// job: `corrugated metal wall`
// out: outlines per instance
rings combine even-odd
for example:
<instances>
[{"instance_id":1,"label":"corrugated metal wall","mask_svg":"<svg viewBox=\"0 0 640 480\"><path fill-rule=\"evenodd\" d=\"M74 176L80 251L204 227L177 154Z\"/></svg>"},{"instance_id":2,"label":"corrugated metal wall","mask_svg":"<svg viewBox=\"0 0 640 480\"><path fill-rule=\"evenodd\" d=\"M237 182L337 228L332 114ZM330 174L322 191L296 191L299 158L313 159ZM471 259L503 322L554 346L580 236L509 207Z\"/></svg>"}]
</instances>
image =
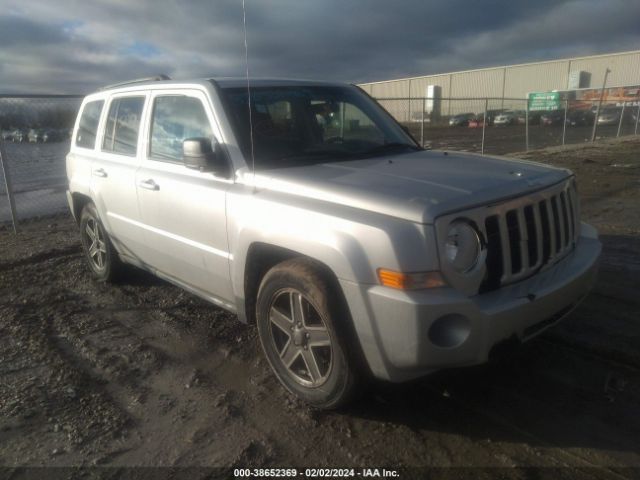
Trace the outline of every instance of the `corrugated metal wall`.
<instances>
[{"instance_id":1,"label":"corrugated metal wall","mask_svg":"<svg viewBox=\"0 0 640 480\"><path fill-rule=\"evenodd\" d=\"M504 68L496 68L487 70L477 71L463 72L452 76L451 92L453 97L460 98L485 97L502 97L504 72Z\"/></svg>"},{"instance_id":2,"label":"corrugated metal wall","mask_svg":"<svg viewBox=\"0 0 640 480\"><path fill-rule=\"evenodd\" d=\"M442 98L473 98L484 97L507 98L525 98L528 92L567 89L569 72L582 70L591 73L590 88L601 87L606 67L611 70L607 83L611 86L640 84L640 51L613 54L492 68L379 82L368 83L360 85L375 98L419 98L425 95L427 85L440 85L442 92Z\"/></svg>"},{"instance_id":3,"label":"corrugated metal wall","mask_svg":"<svg viewBox=\"0 0 640 480\"><path fill-rule=\"evenodd\" d=\"M607 80L607 84L612 86L623 85L631 85L640 83L640 52L632 52L625 54L613 55L606 57L587 59L581 59L571 60L571 70L583 70L591 72L591 87L598 87L602 85L606 68L610 68L611 72Z\"/></svg>"},{"instance_id":4,"label":"corrugated metal wall","mask_svg":"<svg viewBox=\"0 0 640 480\"><path fill-rule=\"evenodd\" d=\"M505 81L504 96L508 98L524 98L530 92L540 92L557 89L564 89L567 87L569 70L568 71L569 62L565 61L551 62L542 64L507 67L505 70Z\"/></svg>"}]
</instances>

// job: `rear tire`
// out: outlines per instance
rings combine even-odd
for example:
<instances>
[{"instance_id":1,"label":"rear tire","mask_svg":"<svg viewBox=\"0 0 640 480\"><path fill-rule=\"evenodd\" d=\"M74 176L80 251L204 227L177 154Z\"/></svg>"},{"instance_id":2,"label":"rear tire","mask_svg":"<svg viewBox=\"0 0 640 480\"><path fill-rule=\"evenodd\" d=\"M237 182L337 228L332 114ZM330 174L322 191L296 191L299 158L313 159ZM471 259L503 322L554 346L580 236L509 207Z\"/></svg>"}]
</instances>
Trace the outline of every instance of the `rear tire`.
<instances>
[{"instance_id":1,"label":"rear tire","mask_svg":"<svg viewBox=\"0 0 640 480\"><path fill-rule=\"evenodd\" d=\"M263 278L258 292L256 311L258 332L264 353L275 374L285 388L312 406L323 409L332 409L343 406L352 399L358 388L358 374L352 352L358 349L346 346L348 315L337 295L332 295L331 285L311 260L296 258L281 263L272 268Z\"/></svg>"},{"instance_id":2,"label":"rear tire","mask_svg":"<svg viewBox=\"0 0 640 480\"><path fill-rule=\"evenodd\" d=\"M84 255L89 268L95 279L101 282L112 282L116 280L122 272L124 266L112 244L106 231L98 215L97 209L93 203L88 203L82 210L80 220L80 232Z\"/></svg>"}]
</instances>

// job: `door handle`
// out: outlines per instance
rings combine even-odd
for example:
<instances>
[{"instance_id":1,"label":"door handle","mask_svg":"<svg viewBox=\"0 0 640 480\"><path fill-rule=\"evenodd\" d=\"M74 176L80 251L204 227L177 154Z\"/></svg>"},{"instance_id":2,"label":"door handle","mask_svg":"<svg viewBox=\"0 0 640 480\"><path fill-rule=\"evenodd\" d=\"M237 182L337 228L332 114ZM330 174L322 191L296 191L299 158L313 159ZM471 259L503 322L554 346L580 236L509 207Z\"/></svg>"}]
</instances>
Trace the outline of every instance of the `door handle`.
<instances>
[{"instance_id":1,"label":"door handle","mask_svg":"<svg viewBox=\"0 0 640 480\"><path fill-rule=\"evenodd\" d=\"M138 182L138 186L145 189L150 190L156 191L159 190L159 185L155 183L156 182L152 179L148 179L146 180Z\"/></svg>"},{"instance_id":2,"label":"door handle","mask_svg":"<svg viewBox=\"0 0 640 480\"><path fill-rule=\"evenodd\" d=\"M92 174L95 176L104 178L108 176L106 171L103 169L102 168L98 168L98 169L93 170Z\"/></svg>"}]
</instances>

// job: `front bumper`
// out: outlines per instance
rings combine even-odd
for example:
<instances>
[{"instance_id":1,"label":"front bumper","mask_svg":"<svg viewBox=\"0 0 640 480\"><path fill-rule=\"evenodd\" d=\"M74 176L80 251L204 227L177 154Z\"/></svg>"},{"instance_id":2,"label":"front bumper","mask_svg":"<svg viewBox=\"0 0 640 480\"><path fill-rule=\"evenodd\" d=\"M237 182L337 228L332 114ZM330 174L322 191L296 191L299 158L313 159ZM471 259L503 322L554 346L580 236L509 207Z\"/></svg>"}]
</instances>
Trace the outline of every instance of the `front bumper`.
<instances>
[{"instance_id":1,"label":"front bumper","mask_svg":"<svg viewBox=\"0 0 640 480\"><path fill-rule=\"evenodd\" d=\"M552 267L527 279L492 292L468 297L451 288L416 291L400 291L377 285L364 285L344 280L340 281L347 300L364 355L375 377L390 381L405 381L444 368L473 365L486 362L493 345L514 336L523 341L530 339L561 319L584 298L594 283L601 246L594 228L582 223L581 234L575 250Z\"/></svg>"}]
</instances>

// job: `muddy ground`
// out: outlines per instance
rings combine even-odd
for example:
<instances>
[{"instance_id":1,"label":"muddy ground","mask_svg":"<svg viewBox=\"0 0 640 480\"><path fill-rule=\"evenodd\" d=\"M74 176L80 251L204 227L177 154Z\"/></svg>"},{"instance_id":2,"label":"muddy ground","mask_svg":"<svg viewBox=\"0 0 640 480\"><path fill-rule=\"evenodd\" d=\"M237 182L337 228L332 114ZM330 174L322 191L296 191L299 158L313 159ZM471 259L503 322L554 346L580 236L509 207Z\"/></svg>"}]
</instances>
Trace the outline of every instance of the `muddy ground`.
<instances>
[{"instance_id":1,"label":"muddy ground","mask_svg":"<svg viewBox=\"0 0 640 480\"><path fill-rule=\"evenodd\" d=\"M261 355L254 328L240 324L233 316L143 272L134 272L120 285L104 285L92 281L83 262L76 226L67 215L21 223L17 237L7 228L0 230L0 466L141 466L162 465L236 467L265 466L313 466L558 467L555 477L636 478L640 471L640 139L626 139L585 146L549 149L519 155L572 169L577 173L584 218L599 227L604 246L599 279L594 291L565 321L502 360L485 366L444 372L407 385L375 385L353 407L337 412L317 412L299 403L279 386ZM515 471L501 468L500 474L508 476ZM520 472L521 478L539 478Z\"/></svg>"}]
</instances>

